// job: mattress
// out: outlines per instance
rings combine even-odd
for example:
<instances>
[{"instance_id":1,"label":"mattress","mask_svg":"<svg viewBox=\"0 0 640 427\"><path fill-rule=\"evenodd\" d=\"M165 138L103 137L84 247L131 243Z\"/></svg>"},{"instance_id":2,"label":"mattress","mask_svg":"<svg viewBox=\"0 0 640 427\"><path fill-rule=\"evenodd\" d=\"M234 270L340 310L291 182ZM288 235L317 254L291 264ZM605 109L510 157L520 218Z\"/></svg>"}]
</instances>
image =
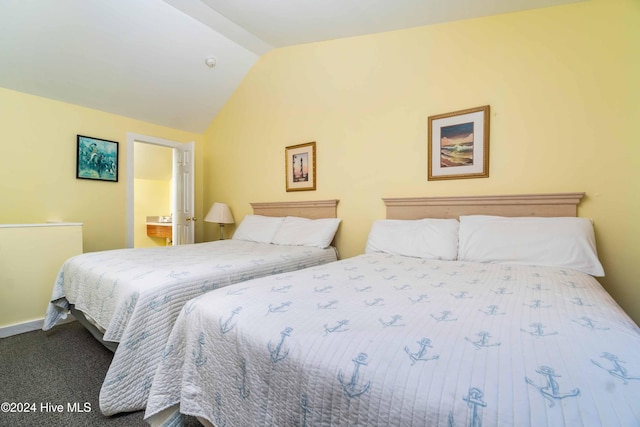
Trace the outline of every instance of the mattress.
<instances>
[{"instance_id":1,"label":"mattress","mask_svg":"<svg viewBox=\"0 0 640 427\"><path fill-rule=\"evenodd\" d=\"M577 271L558 268L428 260L383 254L368 254L317 267L241 283L200 296L186 304L176 321L151 387L145 419L153 425L180 425L180 413L195 416L216 426L326 426L349 425L384 426L628 426L640 424L640 330L593 277Z\"/></svg>"},{"instance_id":2,"label":"mattress","mask_svg":"<svg viewBox=\"0 0 640 427\"><path fill-rule=\"evenodd\" d=\"M47 330L66 314L70 304L91 318L98 328L104 330L104 340L119 343L100 393L100 408L105 415L143 409L155 369L174 322L183 305L189 300L208 291L253 278L295 270L337 260L334 248L323 249L308 247L276 245L235 240L226 240L199 244L164 247L116 250L83 254L69 259L61 268L54 286L43 329Z\"/></svg>"}]
</instances>

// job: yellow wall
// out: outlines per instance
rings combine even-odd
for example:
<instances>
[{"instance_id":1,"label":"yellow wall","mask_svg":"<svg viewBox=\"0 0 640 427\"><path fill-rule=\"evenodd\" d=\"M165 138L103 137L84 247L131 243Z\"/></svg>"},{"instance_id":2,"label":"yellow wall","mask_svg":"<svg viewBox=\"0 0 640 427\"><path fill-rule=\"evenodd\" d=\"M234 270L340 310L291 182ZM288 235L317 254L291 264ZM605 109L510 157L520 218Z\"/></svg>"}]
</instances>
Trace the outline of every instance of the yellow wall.
<instances>
[{"instance_id":1,"label":"yellow wall","mask_svg":"<svg viewBox=\"0 0 640 427\"><path fill-rule=\"evenodd\" d=\"M0 223L37 223L49 220L60 220L84 223L84 250L88 252L125 247L126 234L126 133L131 132L181 142L196 141L196 216L201 217L202 183L202 135L185 132L95 110L0 88ZM119 142L119 183L75 179L76 157L76 134L86 135ZM201 225L197 223L196 240L200 239L202 234Z\"/></svg>"},{"instance_id":2,"label":"yellow wall","mask_svg":"<svg viewBox=\"0 0 640 427\"><path fill-rule=\"evenodd\" d=\"M146 227L146 216L168 216L170 213L170 203L171 181L140 179L135 179L135 189L136 195L134 221L134 247L138 248L143 247L166 246L168 241L162 237L151 237L147 236Z\"/></svg>"},{"instance_id":3,"label":"yellow wall","mask_svg":"<svg viewBox=\"0 0 640 427\"><path fill-rule=\"evenodd\" d=\"M362 253L371 222L385 216L381 197L536 193L582 191L587 192L578 214L594 219L601 258L608 274L602 283L635 320L640 324L640 220L640 145L637 138L640 115L640 4L637 0L593 0L573 4L381 34L276 49L260 59L207 130L204 158L207 207L214 201L228 202L238 223L250 209L249 202L339 198L338 214L344 219L337 239L343 258ZM427 116L485 105L491 105L490 178L427 182ZM316 140L317 144L317 191L285 193L284 147ZM214 238L217 229L205 227L206 240Z\"/></svg>"},{"instance_id":4,"label":"yellow wall","mask_svg":"<svg viewBox=\"0 0 640 427\"><path fill-rule=\"evenodd\" d=\"M58 271L66 259L82 253L82 224L30 224L13 227L9 226L0 226L0 299L2 303L0 311L0 328L43 318L52 294L53 287Z\"/></svg>"}]
</instances>

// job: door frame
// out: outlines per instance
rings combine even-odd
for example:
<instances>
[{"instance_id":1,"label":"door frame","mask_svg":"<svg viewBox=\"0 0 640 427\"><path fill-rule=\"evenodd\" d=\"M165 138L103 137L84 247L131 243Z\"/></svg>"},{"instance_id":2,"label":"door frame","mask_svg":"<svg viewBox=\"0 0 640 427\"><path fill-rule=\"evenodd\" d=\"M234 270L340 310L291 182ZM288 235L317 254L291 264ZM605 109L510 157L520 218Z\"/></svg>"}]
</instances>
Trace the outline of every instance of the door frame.
<instances>
[{"instance_id":1,"label":"door frame","mask_svg":"<svg viewBox=\"0 0 640 427\"><path fill-rule=\"evenodd\" d=\"M183 144L179 142L151 136L129 132L127 132L127 149L126 172L126 248L133 248L135 239L134 232L134 199L135 201L134 186L135 181L134 168L135 163L134 154L134 150L136 142L162 146L174 149L181 147ZM172 194L172 198L176 196ZM174 183L176 177L174 176Z\"/></svg>"}]
</instances>

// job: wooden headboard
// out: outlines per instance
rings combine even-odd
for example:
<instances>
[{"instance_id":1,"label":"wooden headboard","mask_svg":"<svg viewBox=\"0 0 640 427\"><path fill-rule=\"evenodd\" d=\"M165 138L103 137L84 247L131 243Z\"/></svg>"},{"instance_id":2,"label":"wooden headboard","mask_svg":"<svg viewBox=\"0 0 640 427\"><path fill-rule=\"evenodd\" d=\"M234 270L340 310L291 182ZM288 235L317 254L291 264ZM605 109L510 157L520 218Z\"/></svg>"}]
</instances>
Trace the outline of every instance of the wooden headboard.
<instances>
[{"instance_id":1,"label":"wooden headboard","mask_svg":"<svg viewBox=\"0 0 640 427\"><path fill-rule=\"evenodd\" d=\"M461 215L484 215L556 217L566 216L575 217L577 213L577 206L585 193L555 193L553 194L542 194L483 196L446 197L396 198L383 198L386 208L386 218L391 219L451 218L457 218Z\"/></svg>"},{"instance_id":2,"label":"wooden headboard","mask_svg":"<svg viewBox=\"0 0 640 427\"><path fill-rule=\"evenodd\" d=\"M313 219L326 218L337 218L337 205L339 200L334 199L332 200L325 200L290 202L277 202L251 203L254 214L266 216L295 216Z\"/></svg>"}]
</instances>

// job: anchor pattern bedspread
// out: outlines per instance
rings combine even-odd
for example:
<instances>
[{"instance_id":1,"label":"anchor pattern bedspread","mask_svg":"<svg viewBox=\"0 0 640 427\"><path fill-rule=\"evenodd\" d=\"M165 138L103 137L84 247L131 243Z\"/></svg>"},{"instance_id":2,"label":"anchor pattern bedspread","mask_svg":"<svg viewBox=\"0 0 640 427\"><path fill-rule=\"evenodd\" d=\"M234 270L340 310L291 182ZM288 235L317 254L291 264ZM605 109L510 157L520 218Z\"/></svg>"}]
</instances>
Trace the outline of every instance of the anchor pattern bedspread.
<instances>
[{"instance_id":1,"label":"anchor pattern bedspread","mask_svg":"<svg viewBox=\"0 0 640 427\"><path fill-rule=\"evenodd\" d=\"M227 240L199 244L152 248L127 249L88 253L71 258L63 265L56 280L45 319L44 330L53 327L58 320L65 315L70 303L92 318L105 331L104 340L120 342L100 391L100 408L105 415L144 409L154 372L174 322L183 305L189 300L211 290L249 279L290 271L337 260L335 249L276 245L235 240Z\"/></svg>"},{"instance_id":2,"label":"anchor pattern bedspread","mask_svg":"<svg viewBox=\"0 0 640 427\"><path fill-rule=\"evenodd\" d=\"M576 271L553 268L426 260L381 254L368 254L305 270L258 279L208 293L187 303L178 317L151 388L145 419L155 425L180 425L181 413L200 417L218 426L326 426L349 425L384 426L625 426L640 425L640 330L592 277Z\"/></svg>"}]
</instances>

